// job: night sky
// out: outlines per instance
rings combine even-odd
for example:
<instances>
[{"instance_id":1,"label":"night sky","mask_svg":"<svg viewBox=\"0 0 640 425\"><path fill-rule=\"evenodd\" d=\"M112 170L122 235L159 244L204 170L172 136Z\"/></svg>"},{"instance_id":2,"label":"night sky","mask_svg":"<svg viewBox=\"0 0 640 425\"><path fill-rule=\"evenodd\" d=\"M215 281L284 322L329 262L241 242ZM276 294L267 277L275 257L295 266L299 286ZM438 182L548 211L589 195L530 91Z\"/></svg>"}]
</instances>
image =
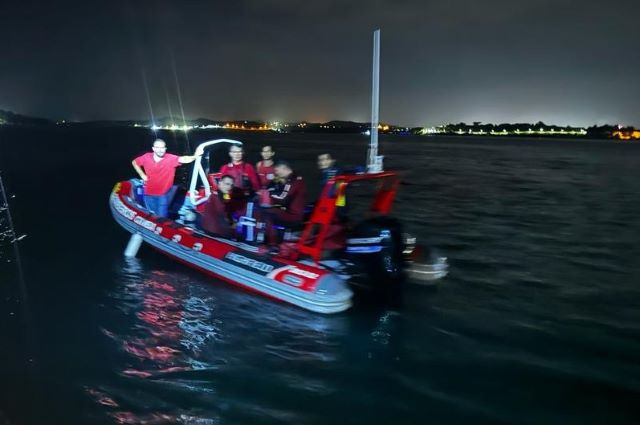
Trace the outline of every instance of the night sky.
<instances>
[{"instance_id":1,"label":"night sky","mask_svg":"<svg viewBox=\"0 0 640 425\"><path fill-rule=\"evenodd\" d=\"M381 121L416 127L453 122L542 122L565 125L619 124L640 126L640 93L639 0L464 0L324 1L262 0L197 1L193 0L27 1L3 0L0 4L0 109L54 119L81 120L114 119L150 119L148 96L155 116L179 115L176 75L187 118L237 119L293 121L370 120L372 31L381 28Z\"/></svg>"}]
</instances>

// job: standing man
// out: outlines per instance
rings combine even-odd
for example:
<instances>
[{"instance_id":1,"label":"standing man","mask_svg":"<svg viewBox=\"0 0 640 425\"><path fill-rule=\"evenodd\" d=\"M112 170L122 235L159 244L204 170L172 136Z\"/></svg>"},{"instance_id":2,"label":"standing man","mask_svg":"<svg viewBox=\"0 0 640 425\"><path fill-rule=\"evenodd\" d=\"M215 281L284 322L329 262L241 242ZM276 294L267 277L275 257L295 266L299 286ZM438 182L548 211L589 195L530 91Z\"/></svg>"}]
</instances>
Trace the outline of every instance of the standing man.
<instances>
[{"instance_id":1,"label":"standing man","mask_svg":"<svg viewBox=\"0 0 640 425\"><path fill-rule=\"evenodd\" d=\"M194 155L180 156L166 153L166 143L161 139L157 139L153 142L152 151L135 158L132 162L133 167L144 182L144 198L146 206L150 211L160 217L167 217L169 205L173 194L172 187L174 182L175 170L180 165L193 162L197 157L202 155L202 151L197 149Z\"/></svg>"},{"instance_id":2,"label":"standing man","mask_svg":"<svg viewBox=\"0 0 640 425\"><path fill-rule=\"evenodd\" d=\"M324 153L319 155L318 156L318 167L321 172L321 182L320 191L323 190L326 183L340 173L339 169L335 164L335 159L328 153Z\"/></svg>"},{"instance_id":3,"label":"standing man","mask_svg":"<svg viewBox=\"0 0 640 425\"><path fill-rule=\"evenodd\" d=\"M256 169L260 182L262 188L267 188L271 182L274 178L274 162L273 158L275 153L270 145L267 145L262 148L261 152L262 160L256 164Z\"/></svg>"},{"instance_id":4,"label":"standing man","mask_svg":"<svg viewBox=\"0 0 640 425\"><path fill-rule=\"evenodd\" d=\"M229 154L231 161L221 167L220 172L223 175L228 175L234 178L234 188L243 192L244 196L247 197L260 190L260 184L255 170L252 165L244 162L243 159L243 147L233 144L229 150Z\"/></svg>"},{"instance_id":5,"label":"standing man","mask_svg":"<svg viewBox=\"0 0 640 425\"><path fill-rule=\"evenodd\" d=\"M321 178L320 195L322 194L327 182L343 172L335 164L335 159L328 153L324 153L319 155L318 156L318 167L321 172ZM346 199L344 195L337 197L336 201L337 211L337 217L343 220L347 220ZM333 185L327 194L330 196L336 196L337 185Z\"/></svg>"}]
</instances>

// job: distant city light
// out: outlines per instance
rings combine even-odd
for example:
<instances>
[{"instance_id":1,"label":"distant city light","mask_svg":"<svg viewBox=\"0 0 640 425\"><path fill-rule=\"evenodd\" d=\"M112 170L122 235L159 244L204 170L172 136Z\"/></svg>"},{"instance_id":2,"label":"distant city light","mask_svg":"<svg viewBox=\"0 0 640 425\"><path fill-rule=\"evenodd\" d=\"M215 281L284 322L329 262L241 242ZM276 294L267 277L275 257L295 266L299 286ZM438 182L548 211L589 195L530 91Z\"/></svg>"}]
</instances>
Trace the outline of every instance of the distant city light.
<instances>
[{"instance_id":1,"label":"distant city light","mask_svg":"<svg viewBox=\"0 0 640 425\"><path fill-rule=\"evenodd\" d=\"M512 130L508 130L504 128L500 129L493 129L489 131L486 131L482 128L475 130L471 128L463 129L456 126L440 126L438 127L424 127L417 131L417 134L424 135L429 135L453 133L459 135L487 135L498 136L521 135L525 134L530 135L565 135L583 136L587 135L587 130L583 128L559 129L553 129L553 128L546 130L542 127L537 131L530 128L526 131L518 129ZM638 137L640 137L640 131L637 131ZM619 137L614 134L615 137Z\"/></svg>"},{"instance_id":2,"label":"distant city light","mask_svg":"<svg viewBox=\"0 0 640 425\"><path fill-rule=\"evenodd\" d=\"M619 129L612 133L612 136L619 139L620 140L632 140L632 139L636 140L640 139L640 130L629 130L627 131Z\"/></svg>"}]
</instances>

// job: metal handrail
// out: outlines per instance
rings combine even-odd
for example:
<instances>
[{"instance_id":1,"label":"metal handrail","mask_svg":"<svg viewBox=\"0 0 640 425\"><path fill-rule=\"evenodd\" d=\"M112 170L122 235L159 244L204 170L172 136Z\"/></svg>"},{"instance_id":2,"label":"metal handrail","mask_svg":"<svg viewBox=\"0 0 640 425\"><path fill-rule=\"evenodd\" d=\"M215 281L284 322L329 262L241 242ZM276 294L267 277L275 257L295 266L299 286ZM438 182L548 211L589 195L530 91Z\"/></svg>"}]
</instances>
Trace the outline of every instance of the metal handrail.
<instances>
[{"instance_id":1,"label":"metal handrail","mask_svg":"<svg viewBox=\"0 0 640 425\"><path fill-rule=\"evenodd\" d=\"M202 156L197 156L195 162L189 188L189 195L191 203L196 206L205 202L208 200L211 194L211 187L206 174L202 166ZM201 143L196 149L196 153L199 148L203 150L208 147L220 143L228 143L243 146L242 142L230 139L214 139ZM205 196L197 201L195 196L198 179L198 175L202 180L205 191Z\"/></svg>"}]
</instances>

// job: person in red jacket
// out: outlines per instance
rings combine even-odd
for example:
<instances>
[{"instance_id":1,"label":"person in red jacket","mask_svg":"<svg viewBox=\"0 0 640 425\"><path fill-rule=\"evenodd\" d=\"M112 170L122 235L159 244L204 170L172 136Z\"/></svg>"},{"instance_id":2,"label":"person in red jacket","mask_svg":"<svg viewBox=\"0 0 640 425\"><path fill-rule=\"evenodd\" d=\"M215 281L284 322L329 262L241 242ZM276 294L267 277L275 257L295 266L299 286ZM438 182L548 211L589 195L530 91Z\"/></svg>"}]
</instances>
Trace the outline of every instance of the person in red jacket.
<instances>
[{"instance_id":1,"label":"person in red jacket","mask_svg":"<svg viewBox=\"0 0 640 425\"><path fill-rule=\"evenodd\" d=\"M132 162L132 166L144 182L144 198L146 206L150 211L160 217L167 217L169 204L173 195L172 187L174 182L175 170L179 165L190 163L203 154L202 150L197 150L193 155L179 156L166 153L166 143L161 139L156 139L152 147L153 151L144 154L136 158Z\"/></svg>"},{"instance_id":2,"label":"person in red jacket","mask_svg":"<svg viewBox=\"0 0 640 425\"><path fill-rule=\"evenodd\" d=\"M229 238L233 237L233 230L231 214L231 207L232 201L230 196L234 183L233 177L228 175L224 175L219 179L217 192L212 192L202 214L201 226L204 231L213 235Z\"/></svg>"},{"instance_id":3,"label":"person in red jacket","mask_svg":"<svg viewBox=\"0 0 640 425\"><path fill-rule=\"evenodd\" d=\"M220 172L223 175L228 175L232 177L234 181L234 192L239 192L238 195L242 195L246 198L248 198L260 189L260 184L255 170L252 165L243 161L243 147L236 145L232 145L229 150L229 154L231 161L221 167Z\"/></svg>"},{"instance_id":4,"label":"person in red jacket","mask_svg":"<svg viewBox=\"0 0 640 425\"><path fill-rule=\"evenodd\" d=\"M270 194L271 207L263 210L261 216L266 224L267 235L270 243L272 244L277 242L277 232L273 225L281 225L285 227L294 227L303 223L304 217L306 187L302 177L295 174L290 164L285 161L278 161L274 168L275 175L282 183L279 190Z\"/></svg>"},{"instance_id":5,"label":"person in red jacket","mask_svg":"<svg viewBox=\"0 0 640 425\"><path fill-rule=\"evenodd\" d=\"M256 164L256 171L260 181L261 186L263 189L268 187L271 182L274 178L274 162L273 158L275 153L270 145L265 145L261 151L261 155L263 159Z\"/></svg>"}]
</instances>

